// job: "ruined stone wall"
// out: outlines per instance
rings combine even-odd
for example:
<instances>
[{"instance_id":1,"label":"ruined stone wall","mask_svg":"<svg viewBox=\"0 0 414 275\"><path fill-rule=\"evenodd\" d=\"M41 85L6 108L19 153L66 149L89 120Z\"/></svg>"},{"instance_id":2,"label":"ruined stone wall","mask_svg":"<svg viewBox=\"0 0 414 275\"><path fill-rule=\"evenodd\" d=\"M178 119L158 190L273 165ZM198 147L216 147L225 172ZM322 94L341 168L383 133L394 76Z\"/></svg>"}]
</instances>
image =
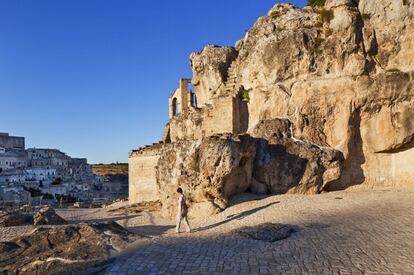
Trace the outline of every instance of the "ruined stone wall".
<instances>
[{"instance_id":1,"label":"ruined stone wall","mask_svg":"<svg viewBox=\"0 0 414 275\"><path fill-rule=\"evenodd\" d=\"M234 110L237 106L237 99L230 96L225 97L212 98L212 108L205 109L205 114L202 127L204 132L205 136L211 136L217 134L230 133L234 133L235 127L235 121L238 121L237 112Z\"/></svg>"},{"instance_id":2,"label":"ruined stone wall","mask_svg":"<svg viewBox=\"0 0 414 275\"><path fill-rule=\"evenodd\" d=\"M175 91L169 98L169 115L170 119L174 117L174 115L179 114L177 113L182 113L191 108L192 108L191 95L191 94L188 88L188 84L189 84L191 80L189 79L180 79L180 86ZM175 106L174 100L178 101L176 106ZM176 107L176 114L174 114L174 110Z\"/></svg>"},{"instance_id":3,"label":"ruined stone wall","mask_svg":"<svg viewBox=\"0 0 414 275\"><path fill-rule=\"evenodd\" d=\"M203 135L202 130L204 118L204 111L200 109L195 109L197 110L192 110L178 115L169 120L169 124L167 125L169 133L169 140L172 142L185 139L200 139Z\"/></svg>"},{"instance_id":4,"label":"ruined stone wall","mask_svg":"<svg viewBox=\"0 0 414 275\"><path fill-rule=\"evenodd\" d=\"M247 110L242 107L246 104L240 100L240 98L229 96L212 98L212 106L201 109L191 110L179 114L171 119L168 124L169 138L171 142L187 139L195 140L219 134L233 134L244 133L247 129ZM241 113L243 116L241 119Z\"/></svg>"},{"instance_id":5,"label":"ruined stone wall","mask_svg":"<svg viewBox=\"0 0 414 275\"><path fill-rule=\"evenodd\" d=\"M131 204L140 202L145 201L154 201L159 199L159 195L158 190L156 176L156 168L159 156L160 145L155 147L134 152L134 151L129 154L129 203Z\"/></svg>"}]
</instances>

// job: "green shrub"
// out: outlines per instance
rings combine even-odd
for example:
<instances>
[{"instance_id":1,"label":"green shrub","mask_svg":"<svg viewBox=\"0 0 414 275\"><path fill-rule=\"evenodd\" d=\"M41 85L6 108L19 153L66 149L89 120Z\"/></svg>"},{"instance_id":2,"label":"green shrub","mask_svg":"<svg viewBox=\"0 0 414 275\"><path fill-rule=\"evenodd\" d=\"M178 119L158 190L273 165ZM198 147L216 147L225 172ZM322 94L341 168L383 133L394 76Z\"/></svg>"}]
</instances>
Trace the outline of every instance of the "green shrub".
<instances>
[{"instance_id":1,"label":"green shrub","mask_svg":"<svg viewBox=\"0 0 414 275\"><path fill-rule=\"evenodd\" d=\"M242 101L249 102L250 98L249 94L252 89L251 88L249 89L245 89L244 86L241 86L239 92L239 96L241 97Z\"/></svg>"},{"instance_id":2,"label":"green shrub","mask_svg":"<svg viewBox=\"0 0 414 275\"><path fill-rule=\"evenodd\" d=\"M326 1L327 0L308 0L307 5L310 6L314 7L317 6L324 6L324 5Z\"/></svg>"}]
</instances>

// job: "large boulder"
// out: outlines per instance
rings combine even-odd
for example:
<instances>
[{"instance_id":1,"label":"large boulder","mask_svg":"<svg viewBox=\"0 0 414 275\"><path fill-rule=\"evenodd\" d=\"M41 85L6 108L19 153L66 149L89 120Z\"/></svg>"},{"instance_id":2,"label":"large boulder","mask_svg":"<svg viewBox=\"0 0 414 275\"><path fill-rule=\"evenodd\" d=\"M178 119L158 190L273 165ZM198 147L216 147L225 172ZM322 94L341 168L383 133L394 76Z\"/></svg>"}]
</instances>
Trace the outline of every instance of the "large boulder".
<instances>
[{"instance_id":1,"label":"large boulder","mask_svg":"<svg viewBox=\"0 0 414 275\"><path fill-rule=\"evenodd\" d=\"M287 120L262 121L254 132L254 137L247 135L222 135L203 138L199 140L183 140L165 145L161 151L160 156L156 169L156 175L159 193L165 214L170 217L175 215L177 210L177 200L176 189L181 186L185 191L189 200L192 204L190 213L197 216L209 215L227 207L229 200L232 196L248 190L256 194L305 193L320 193L331 183L339 179L341 175L341 162L343 158L339 151L329 148L323 148L309 143L294 139L291 135L291 123Z\"/></svg>"},{"instance_id":2,"label":"large boulder","mask_svg":"<svg viewBox=\"0 0 414 275\"><path fill-rule=\"evenodd\" d=\"M20 237L10 242L0 242L0 270L6 274L58 274L56 273L72 274L72 272L81 271L86 267L103 262L116 252L118 252L125 248L128 244L138 239L138 235L133 234L114 222L104 224L83 224L63 226L57 226L49 228L38 228L35 232L28 236Z\"/></svg>"},{"instance_id":3,"label":"large boulder","mask_svg":"<svg viewBox=\"0 0 414 275\"><path fill-rule=\"evenodd\" d=\"M44 207L39 210L33 217L34 221L34 225L57 225L66 224L67 222L63 218L56 214L55 210L53 208L49 207Z\"/></svg>"},{"instance_id":4,"label":"large boulder","mask_svg":"<svg viewBox=\"0 0 414 275\"><path fill-rule=\"evenodd\" d=\"M330 148L318 146L313 144L296 139L292 135L292 124L287 119L273 119L275 120L261 121L252 132L255 137L259 137L256 143L256 155L253 172L253 176L254 180L267 186L271 193L275 194L290 193L309 193L313 194L322 192L332 183L339 179L341 175L341 164L343 157L339 151Z\"/></svg>"},{"instance_id":5,"label":"large boulder","mask_svg":"<svg viewBox=\"0 0 414 275\"><path fill-rule=\"evenodd\" d=\"M251 182L251 178L255 153L255 140L248 136L218 136L216 137L207 137L200 140L184 140L165 145L160 154L160 158L157 166L156 175L164 213L169 216L174 216L177 210L177 201L176 190L180 185L186 192L190 202L199 203L204 203L203 209L207 208L214 212L217 209L223 209L227 206L229 198L236 194L244 192L249 188Z\"/></svg>"}]
</instances>

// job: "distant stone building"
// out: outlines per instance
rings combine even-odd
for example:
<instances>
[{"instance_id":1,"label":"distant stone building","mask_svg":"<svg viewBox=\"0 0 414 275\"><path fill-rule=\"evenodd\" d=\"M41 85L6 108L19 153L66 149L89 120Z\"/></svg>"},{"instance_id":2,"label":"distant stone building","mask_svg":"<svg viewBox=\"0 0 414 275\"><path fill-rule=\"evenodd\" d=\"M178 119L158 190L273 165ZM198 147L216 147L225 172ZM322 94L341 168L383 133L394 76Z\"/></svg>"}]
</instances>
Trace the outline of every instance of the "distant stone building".
<instances>
[{"instance_id":1,"label":"distant stone building","mask_svg":"<svg viewBox=\"0 0 414 275\"><path fill-rule=\"evenodd\" d=\"M0 133L0 172L6 170L25 168L28 164L28 158L27 153L25 150L25 137L19 137L11 136L7 133Z\"/></svg>"},{"instance_id":2,"label":"distant stone building","mask_svg":"<svg viewBox=\"0 0 414 275\"><path fill-rule=\"evenodd\" d=\"M78 195L77 198L89 198L102 197L103 187L102 189L103 182L101 178L93 174L92 167L85 158L73 158L57 149L41 148L33 148L25 149L25 139L22 137L14 137L4 133L0 133L0 188L6 190L11 190L7 194L3 192L4 196L0 195L0 200L12 197L16 199L20 196L13 195L19 190L24 187L35 189L49 196L74 194ZM20 198L26 198L26 195Z\"/></svg>"},{"instance_id":3,"label":"distant stone building","mask_svg":"<svg viewBox=\"0 0 414 275\"><path fill-rule=\"evenodd\" d=\"M28 158L30 162L29 166L34 167L56 166L59 167L68 167L68 163L71 158L64 153L56 149L47 149L29 148L31 149L27 149L28 157Z\"/></svg>"},{"instance_id":4,"label":"distant stone building","mask_svg":"<svg viewBox=\"0 0 414 275\"><path fill-rule=\"evenodd\" d=\"M22 169L28 166L28 158L27 153L25 150L15 149L8 149L2 148L2 150L0 150L0 172L2 171L14 169Z\"/></svg>"},{"instance_id":5,"label":"distant stone building","mask_svg":"<svg viewBox=\"0 0 414 275\"><path fill-rule=\"evenodd\" d=\"M23 137L10 136L8 133L0 133L0 147L7 149L17 149L24 150L25 148L25 138Z\"/></svg>"}]
</instances>

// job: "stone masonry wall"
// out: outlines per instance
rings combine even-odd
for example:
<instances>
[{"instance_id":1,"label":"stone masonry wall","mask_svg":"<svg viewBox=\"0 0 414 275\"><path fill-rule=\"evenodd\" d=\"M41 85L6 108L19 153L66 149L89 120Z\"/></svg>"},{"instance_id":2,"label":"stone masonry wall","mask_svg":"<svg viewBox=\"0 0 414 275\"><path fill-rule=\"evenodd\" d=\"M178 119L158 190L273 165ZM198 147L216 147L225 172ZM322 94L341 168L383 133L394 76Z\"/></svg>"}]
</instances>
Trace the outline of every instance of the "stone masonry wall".
<instances>
[{"instance_id":1,"label":"stone masonry wall","mask_svg":"<svg viewBox=\"0 0 414 275\"><path fill-rule=\"evenodd\" d=\"M156 146L155 148L145 149L135 152L131 152L129 155L129 203L131 204L140 202L145 201L153 201L158 200L159 196L157 187L157 183L155 174L156 170L156 166L159 158L159 152Z\"/></svg>"}]
</instances>

